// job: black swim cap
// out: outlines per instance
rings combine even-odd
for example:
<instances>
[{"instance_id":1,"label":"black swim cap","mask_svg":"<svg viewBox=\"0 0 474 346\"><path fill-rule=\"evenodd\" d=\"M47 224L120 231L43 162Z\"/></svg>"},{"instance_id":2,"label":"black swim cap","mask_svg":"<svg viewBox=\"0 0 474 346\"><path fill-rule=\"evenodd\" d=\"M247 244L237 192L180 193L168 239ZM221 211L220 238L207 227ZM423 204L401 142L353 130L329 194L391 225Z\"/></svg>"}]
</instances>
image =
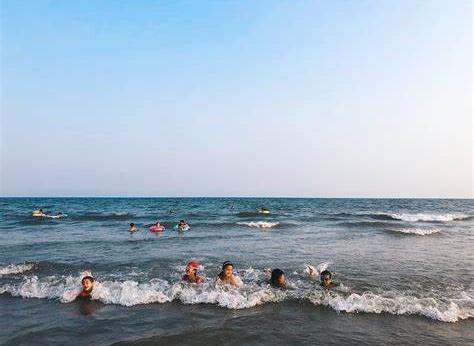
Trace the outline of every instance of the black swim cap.
<instances>
[{"instance_id":1,"label":"black swim cap","mask_svg":"<svg viewBox=\"0 0 474 346\"><path fill-rule=\"evenodd\" d=\"M230 266L234 267L233 263L230 261L225 261L222 266L222 269L226 268L225 267L230 265Z\"/></svg>"},{"instance_id":2,"label":"black swim cap","mask_svg":"<svg viewBox=\"0 0 474 346\"><path fill-rule=\"evenodd\" d=\"M321 272L320 275L321 276L326 275L330 275L328 276L332 277L332 275L330 271L326 270L325 270Z\"/></svg>"},{"instance_id":3,"label":"black swim cap","mask_svg":"<svg viewBox=\"0 0 474 346\"><path fill-rule=\"evenodd\" d=\"M277 284L277 280L280 276L284 275L284 273L281 269L275 268L277 269L273 269L271 273L271 280L270 278L271 283L276 285Z\"/></svg>"},{"instance_id":4,"label":"black swim cap","mask_svg":"<svg viewBox=\"0 0 474 346\"><path fill-rule=\"evenodd\" d=\"M86 280L91 280L89 281L94 282L94 278L91 276L86 276L82 278L81 283L82 283Z\"/></svg>"}]
</instances>

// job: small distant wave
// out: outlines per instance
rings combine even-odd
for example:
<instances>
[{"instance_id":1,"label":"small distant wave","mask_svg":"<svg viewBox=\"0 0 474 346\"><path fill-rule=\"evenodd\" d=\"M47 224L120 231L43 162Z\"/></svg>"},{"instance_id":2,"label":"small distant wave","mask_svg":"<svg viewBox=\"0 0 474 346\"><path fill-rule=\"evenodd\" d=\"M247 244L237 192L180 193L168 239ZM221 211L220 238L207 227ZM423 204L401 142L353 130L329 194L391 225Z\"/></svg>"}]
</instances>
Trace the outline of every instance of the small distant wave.
<instances>
[{"instance_id":1,"label":"small distant wave","mask_svg":"<svg viewBox=\"0 0 474 346\"><path fill-rule=\"evenodd\" d=\"M35 264L33 263L25 263L21 264L10 264L6 266L0 267L0 276L7 275L19 274L28 271L32 270L35 266Z\"/></svg>"},{"instance_id":2,"label":"small distant wave","mask_svg":"<svg viewBox=\"0 0 474 346\"><path fill-rule=\"evenodd\" d=\"M382 213L378 214L372 214L371 217L375 219L384 220L398 220L410 222L416 222L420 221L429 222L444 222L455 221L468 220L472 218L471 216L464 214L449 213L445 214L432 214L418 213L414 214L408 213L393 213L391 214Z\"/></svg>"},{"instance_id":3,"label":"small distant wave","mask_svg":"<svg viewBox=\"0 0 474 346\"><path fill-rule=\"evenodd\" d=\"M430 229L412 228L409 228L405 229L396 229L392 231L405 234L417 235L426 236L424 235L429 235L441 232L441 230L439 229Z\"/></svg>"},{"instance_id":4,"label":"small distant wave","mask_svg":"<svg viewBox=\"0 0 474 346\"><path fill-rule=\"evenodd\" d=\"M247 227L266 228L272 228L277 226L281 223L277 222L258 221L253 221L249 222L237 222L237 224L242 225L249 226Z\"/></svg>"}]
</instances>

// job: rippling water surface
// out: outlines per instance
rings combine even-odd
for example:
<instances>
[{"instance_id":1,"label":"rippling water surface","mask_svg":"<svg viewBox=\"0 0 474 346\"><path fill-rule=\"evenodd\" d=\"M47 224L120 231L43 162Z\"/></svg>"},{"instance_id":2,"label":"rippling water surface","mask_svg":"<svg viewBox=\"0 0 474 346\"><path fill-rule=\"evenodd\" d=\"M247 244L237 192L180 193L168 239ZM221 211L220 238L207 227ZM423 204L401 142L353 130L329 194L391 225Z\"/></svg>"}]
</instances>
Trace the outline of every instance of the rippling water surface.
<instances>
[{"instance_id":1,"label":"rippling water surface","mask_svg":"<svg viewBox=\"0 0 474 346\"><path fill-rule=\"evenodd\" d=\"M473 280L474 200L289 199L191 198L187 199L97 198L54 199L0 198L0 343L13 344L93 344L106 345L115 343L158 344L309 344L465 344L473 342L474 292ZM232 260L245 285L240 289L216 288L213 280L224 260ZM304 272L306 264L327 266L340 286L331 290L324 290ZM90 302L74 302L83 272L91 272L99 283ZM201 286L183 284L180 279L188 260L199 260L205 281ZM289 282L288 290L273 289L267 285L268 269L277 267L285 271ZM32 218L31 211L42 207L49 215L66 214L65 218ZM193 229L179 234L172 229L179 219L186 219ZM158 220L166 226L166 232L158 234L148 232L148 225ZM129 222L137 224L141 231L131 236L128 231ZM262 215L255 212L262 207L270 209L271 215Z\"/></svg>"}]
</instances>

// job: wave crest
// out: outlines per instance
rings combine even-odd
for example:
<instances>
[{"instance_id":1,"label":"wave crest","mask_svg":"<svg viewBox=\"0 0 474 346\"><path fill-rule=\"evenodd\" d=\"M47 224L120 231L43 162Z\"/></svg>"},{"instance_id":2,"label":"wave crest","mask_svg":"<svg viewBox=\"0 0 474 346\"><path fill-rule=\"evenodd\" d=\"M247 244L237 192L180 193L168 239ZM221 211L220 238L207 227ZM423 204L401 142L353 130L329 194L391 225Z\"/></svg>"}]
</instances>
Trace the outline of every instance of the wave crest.
<instances>
[{"instance_id":1,"label":"wave crest","mask_svg":"<svg viewBox=\"0 0 474 346\"><path fill-rule=\"evenodd\" d=\"M128 306L156 303L160 304L178 301L184 304L213 304L230 309L245 309L268 303L275 303L287 300L307 300L313 304L327 306L339 312L356 313L388 313L398 315L419 315L445 322L453 322L474 317L474 300L467 292L460 292L457 296L448 298L441 296L418 297L402 292L389 291L380 293L366 292L360 294L349 291L345 286L329 291L323 289L316 285L297 280L289 284L290 289L284 290L272 288L261 280L264 272L251 270L244 275L245 286L239 288L217 287L213 279L199 285L177 282L173 283L157 278L141 283L132 280L122 281L109 281L97 282L92 294L92 298L105 304L114 304ZM5 284L0 287L0 294L7 294L28 298L56 299L64 303L73 302L80 290L80 275L63 277L49 276L39 280L37 276L25 277L22 282L14 284Z\"/></svg>"},{"instance_id":2,"label":"wave crest","mask_svg":"<svg viewBox=\"0 0 474 346\"><path fill-rule=\"evenodd\" d=\"M0 276L6 275L19 274L28 271L32 270L35 266L35 264L33 263L25 263L21 264L10 264L6 266L0 267Z\"/></svg>"},{"instance_id":3,"label":"wave crest","mask_svg":"<svg viewBox=\"0 0 474 346\"><path fill-rule=\"evenodd\" d=\"M441 230L439 229L428 229L415 228L411 229L397 229L392 231L405 234L417 235L426 236L424 235L429 235L441 232Z\"/></svg>"},{"instance_id":4,"label":"wave crest","mask_svg":"<svg viewBox=\"0 0 474 346\"><path fill-rule=\"evenodd\" d=\"M456 322L460 320L474 317L474 304L473 299L465 294L463 298L444 302L434 298L420 298L404 295L399 293L382 295L369 292L361 294L353 293L346 297L338 294L323 292L310 295L309 299L313 304L329 306L335 310L350 313L356 313L360 312L369 313L388 313L398 315L420 315L444 322Z\"/></svg>"},{"instance_id":5,"label":"wave crest","mask_svg":"<svg viewBox=\"0 0 474 346\"><path fill-rule=\"evenodd\" d=\"M281 223L277 222L258 221L253 221L249 222L237 222L237 224L242 225L249 226L247 227L266 228L272 228L277 226Z\"/></svg>"},{"instance_id":6,"label":"wave crest","mask_svg":"<svg viewBox=\"0 0 474 346\"><path fill-rule=\"evenodd\" d=\"M431 222L445 222L454 221L467 220L471 218L471 216L464 214L451 213L441 214L432 214L418 213L414 214L406 213L394 213L392 214L377 214L379 217L410 222L416 222L420 221Z\"/></svg>"}]
</instances>

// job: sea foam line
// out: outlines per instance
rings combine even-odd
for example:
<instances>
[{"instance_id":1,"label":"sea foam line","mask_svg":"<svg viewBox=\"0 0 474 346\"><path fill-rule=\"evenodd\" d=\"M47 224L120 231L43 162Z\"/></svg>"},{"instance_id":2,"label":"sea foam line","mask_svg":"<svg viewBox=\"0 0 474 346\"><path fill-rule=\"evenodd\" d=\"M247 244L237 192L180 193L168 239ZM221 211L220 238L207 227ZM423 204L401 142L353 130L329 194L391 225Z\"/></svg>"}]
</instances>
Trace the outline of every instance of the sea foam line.
<instances>
[{"instance_id":1,"label":"sea foam line","mask_svg":"<svg viewBox=\"0 0 474 346\"><path fill-rule=\"evenodd\" d=\"M272 228L277 226L281 223L277 222L261 221L252 221L248 222L237 222L237 224L242 225L249 226L247 227L266 228Z\"/></svg>"},{"instance_id":2,"label":"sea foam line","mask_svg":"<svg viewBox=\"0 0 474 346\"><path fill-rule=\"evenodd\" d=\"M441 232L441 230L439 229L432 229L412 228L407 228L405 229L398 229L392 230L395 232L407 234L418 235L422 236L429 235Z\"/></svg>"},{"instance_id":3,"label":"sea foam line","mask_svg":"<svg viewBox=\"0 0 474 346\"><path fill-rule=\"evenodd\" d=\"M383 215L387 215L394 219L399 220L411 222L423 221L430 222L428 221L446 222L458 220L464 220L470 218L470 216L465 214L454 213L438 214L434 214L418 213L414 214L406 213L394 213L390 214L380 214Z\"/></svg>"},{"instance_id":4,"label":"sea foam line","mask_svg":"<svg viewBox=\"0 0 474 346\"><path fill-rule=\"evenodd\" d=\"M35 263L25 263L21 264L10 264L6 266L0 267L0 276L7 275L18 274L31 270L35 267Z\"/></svg>"},{"instance_id":5,"label":"sea foam line","mask_svg":"<svg viewBox=\"0 0 474 346\"><path fill-rule=\"evenodd\" d=\"M218 287L213 280L207 280L203 285L186 284L179 281L173 283L156 278L146 282L139 282L131 280L123 281L109 281L97 282L92 294L92 298L106 304L114 304L128 306L157 303L159 304L178 301L184 304L213 304L230 309L244 309L268 303L275 303L287 300L307 300L313 304L327 306L337 311L349 313L388 313L398 315L420 315L433 319L445 322L453 322L474 317L474 301L472 296L465 292L458 293L455 297L436 296L416 297L406 292L395 291L376 293L371 292L357 293L337 289L329 291L322 289L316 284L294 282L292 289L285 290L275 289L255 278L262 276L258 273L250 273L249 277L243 277L247 284L241 288ZM80 276L55 277L51 276L40 279L35 275L24 278L23 282L0 285L0 294L7 294L27 298L37 298L56 299L64 303L72 302L80 291Z\"/></svg>"}]
</instances>

